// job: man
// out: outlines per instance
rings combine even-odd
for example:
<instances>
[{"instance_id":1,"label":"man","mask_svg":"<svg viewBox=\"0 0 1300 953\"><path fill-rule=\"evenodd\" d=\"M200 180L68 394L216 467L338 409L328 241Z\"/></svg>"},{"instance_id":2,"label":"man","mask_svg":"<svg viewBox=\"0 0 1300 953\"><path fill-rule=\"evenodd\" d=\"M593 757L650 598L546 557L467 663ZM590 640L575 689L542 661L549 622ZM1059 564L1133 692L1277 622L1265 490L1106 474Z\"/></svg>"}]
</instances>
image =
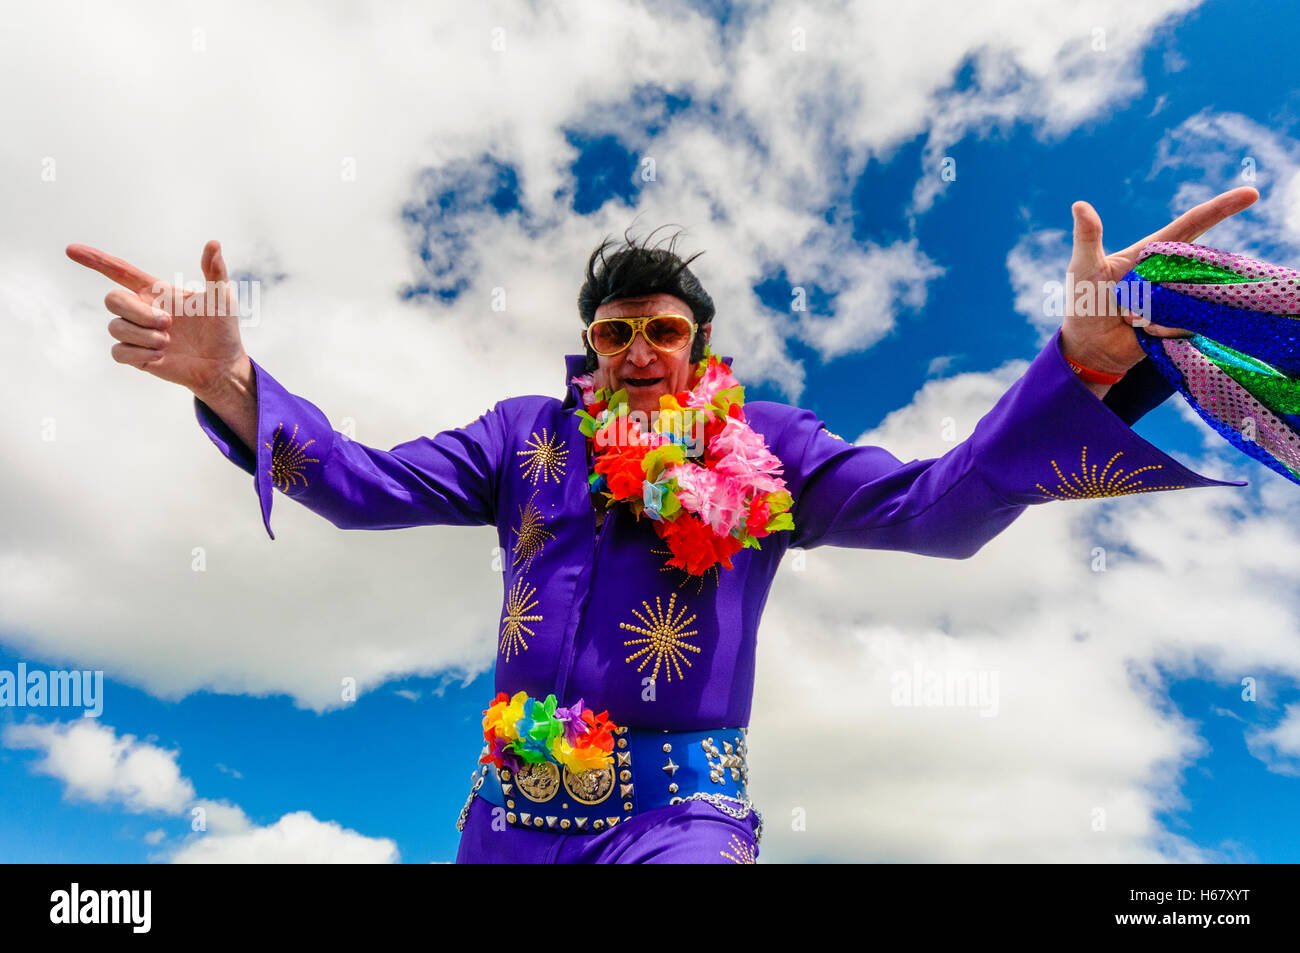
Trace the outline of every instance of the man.
<instances>
[{"instance_id":1,"label":"man","mask_svg":"<svg viewBox=\"0 0 1300 953\"><path fill-rule=\"evenodd\" d=\"M273 487L342 528L386 529L432 524L493 524L508 555L495 677L498 714L525 696L530 725L566 709L569 725L612 721L608 763L580 770L545 759L509 767L487 749L461 820L460 862L754 862L762 821L748 799L745 727L749 721L758 623L772 579L787 548L832 545L896 550L967 559L1034 503L1208 486L1242 485L1198 476L1132 432L1129 426L1173 392L1145 362L1129 314L1076 315L1070 300L1062 327L967 439L939 458L904 463L880 447L851 445L827 430L812 412L768 401L744 404L743 417L780 462L793 505L793 531L775 532L703 575L674 568L651 520L591 490L589 446L578 415L585 392L625 390L631 411L654 412L663 397L689 390L711 332L714 304L687 265L670 250L629 244L606 257L607 242L592 254L579 300L585 356L567 357L565 399L530 396L507 398L466 426L378 451L337 434L318 407L291 394L241 347L231 284L218 308L189 316L164 284L132 266L85 246L69 246L68 255L125 286L107 295L114 359L191 389L200 425L226 457L253 474L268 535ZM1148 240L1191 240L1259 197L1243 187L1194 208L1159 232L1108 258L1101 248L1101 221L1088 203L1075 203L1074 252L1069 268L1077 291L1121 278ZM208 243L201 264L209 283L228 282L218 242Z\"/></svg>"}]
</instances>

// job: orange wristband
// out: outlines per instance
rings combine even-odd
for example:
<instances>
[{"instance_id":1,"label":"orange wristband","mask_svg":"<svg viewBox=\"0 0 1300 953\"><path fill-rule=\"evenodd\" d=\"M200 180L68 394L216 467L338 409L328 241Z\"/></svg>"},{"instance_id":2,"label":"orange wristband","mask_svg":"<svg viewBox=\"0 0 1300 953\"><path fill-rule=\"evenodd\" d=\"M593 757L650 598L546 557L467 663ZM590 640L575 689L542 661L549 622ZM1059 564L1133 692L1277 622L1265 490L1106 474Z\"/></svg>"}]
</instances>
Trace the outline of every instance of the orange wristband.
<instances>
[{"instance_id":1,"label":"orange wristband","mask_svg":"<svg viewBox=\"0 0 1300 953\"><path fill-rule=\"evenodd\" d=\"M1061 352L1077 376L1086 381L1106 385L1112 385L1118 382L1125 375L1121 373L1105 373L1086 367Z\"/></svg>"}]
</instances>

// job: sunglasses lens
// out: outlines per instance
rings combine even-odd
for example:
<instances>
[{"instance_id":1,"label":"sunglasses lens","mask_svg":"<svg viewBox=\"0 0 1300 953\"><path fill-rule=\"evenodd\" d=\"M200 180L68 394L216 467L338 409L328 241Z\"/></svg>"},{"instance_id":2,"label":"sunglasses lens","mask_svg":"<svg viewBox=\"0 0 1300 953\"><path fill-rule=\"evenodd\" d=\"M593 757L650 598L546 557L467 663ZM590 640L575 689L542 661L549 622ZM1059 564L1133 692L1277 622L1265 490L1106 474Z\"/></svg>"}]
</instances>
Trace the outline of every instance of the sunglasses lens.
<instances>
[{"instance_id":1,"label":"sunglasses lens","mask_svg":"<svg viewBox=\"0 0 1300 953\"><path fill-rule=\"evenodd\" d=\"M616 320L611 320L593 324L590 329L589 336L593 349L602 354L610 354L618 351L626 346L632 337L633 332L630 324L624 321Z\"/></svg>"},{"instance_id":2,"label":"sunglasses lens","mask_svg":"<svg viewBox=\"0 0 1300 953\"><path fill-rule=\"evenodd\" d=\"M684 348L690 339L692 326L684 317L660 316L647 323L645 333L651 344L662 350L671 352Z\"/></svg>"}]
</instances>

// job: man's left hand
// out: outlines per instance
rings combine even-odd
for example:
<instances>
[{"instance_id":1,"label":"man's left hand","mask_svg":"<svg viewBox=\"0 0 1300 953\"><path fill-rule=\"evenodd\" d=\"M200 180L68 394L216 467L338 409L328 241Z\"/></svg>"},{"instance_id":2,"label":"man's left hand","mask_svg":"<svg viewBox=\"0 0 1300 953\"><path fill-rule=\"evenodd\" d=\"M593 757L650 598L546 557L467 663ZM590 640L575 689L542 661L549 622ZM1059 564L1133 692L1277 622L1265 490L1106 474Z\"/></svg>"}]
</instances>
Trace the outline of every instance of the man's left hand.
<instances>
[{"instance_id":1,"label":"man's left hand","mask_svg":"<svg viewBox=\"0 0 1300 953\"><path fill-rule=\"evenodd\" d=\"M1156 241L1193 242L1213 226L1254 203L1260 194L1252 187L1240 187L1226 192L1189 210L1158 231L1114 254L1107 256L1102 247L1102 223L1096 210L1086 201L1075 202L1072 207L1074 220L1073 251L1068 271L1073 277L1073 295L1067 293L1061 335L1062 350L1067 356L1088 368L1107 373L1125 373L1145 357L1132 324L1141 317L1107 299L1104 282L1117 282L1132 269L1143 246ZM1193 332L1148 324L1144 329L1145 333L1161 337L1187 337ZM1094 314L1077 314L1076 304L1082 296L1090 296L1095 305Z\"/></svg>"}]
</instances>

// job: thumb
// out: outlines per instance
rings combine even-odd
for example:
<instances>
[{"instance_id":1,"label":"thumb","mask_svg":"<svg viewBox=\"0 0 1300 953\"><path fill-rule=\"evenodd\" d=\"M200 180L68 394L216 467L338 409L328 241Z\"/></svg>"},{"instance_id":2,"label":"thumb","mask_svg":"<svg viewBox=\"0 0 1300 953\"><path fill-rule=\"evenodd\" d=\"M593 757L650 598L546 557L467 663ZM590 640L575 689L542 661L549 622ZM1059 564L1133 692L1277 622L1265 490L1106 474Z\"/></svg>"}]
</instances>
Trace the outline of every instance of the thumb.
<instances>
[{"instance_id":1,"label":"thumb","mask_svg":"<svg viewBox=\"0 0 1300 953\"><path fill-rule=\"evenodd\" d=\"M1080 266L1095 265L1099 267L1105 258L1102 242L1102 222L1096 210L1086 201L1077 201L1071 206L1074 220L1072 263Z\"/></svg>"},{"instance_id":2,"label":"thumb","mask_svg":"<svg viewBox=\"0 0 1300 953\"><path fill-rule=\"evenodd\" d=\"M226 264L222 255L219 241L211 240L205 245L201 261L201 265L205 280L211 282L224 281L228 280L228 273Z\"/></svg>"}]
</instances>

